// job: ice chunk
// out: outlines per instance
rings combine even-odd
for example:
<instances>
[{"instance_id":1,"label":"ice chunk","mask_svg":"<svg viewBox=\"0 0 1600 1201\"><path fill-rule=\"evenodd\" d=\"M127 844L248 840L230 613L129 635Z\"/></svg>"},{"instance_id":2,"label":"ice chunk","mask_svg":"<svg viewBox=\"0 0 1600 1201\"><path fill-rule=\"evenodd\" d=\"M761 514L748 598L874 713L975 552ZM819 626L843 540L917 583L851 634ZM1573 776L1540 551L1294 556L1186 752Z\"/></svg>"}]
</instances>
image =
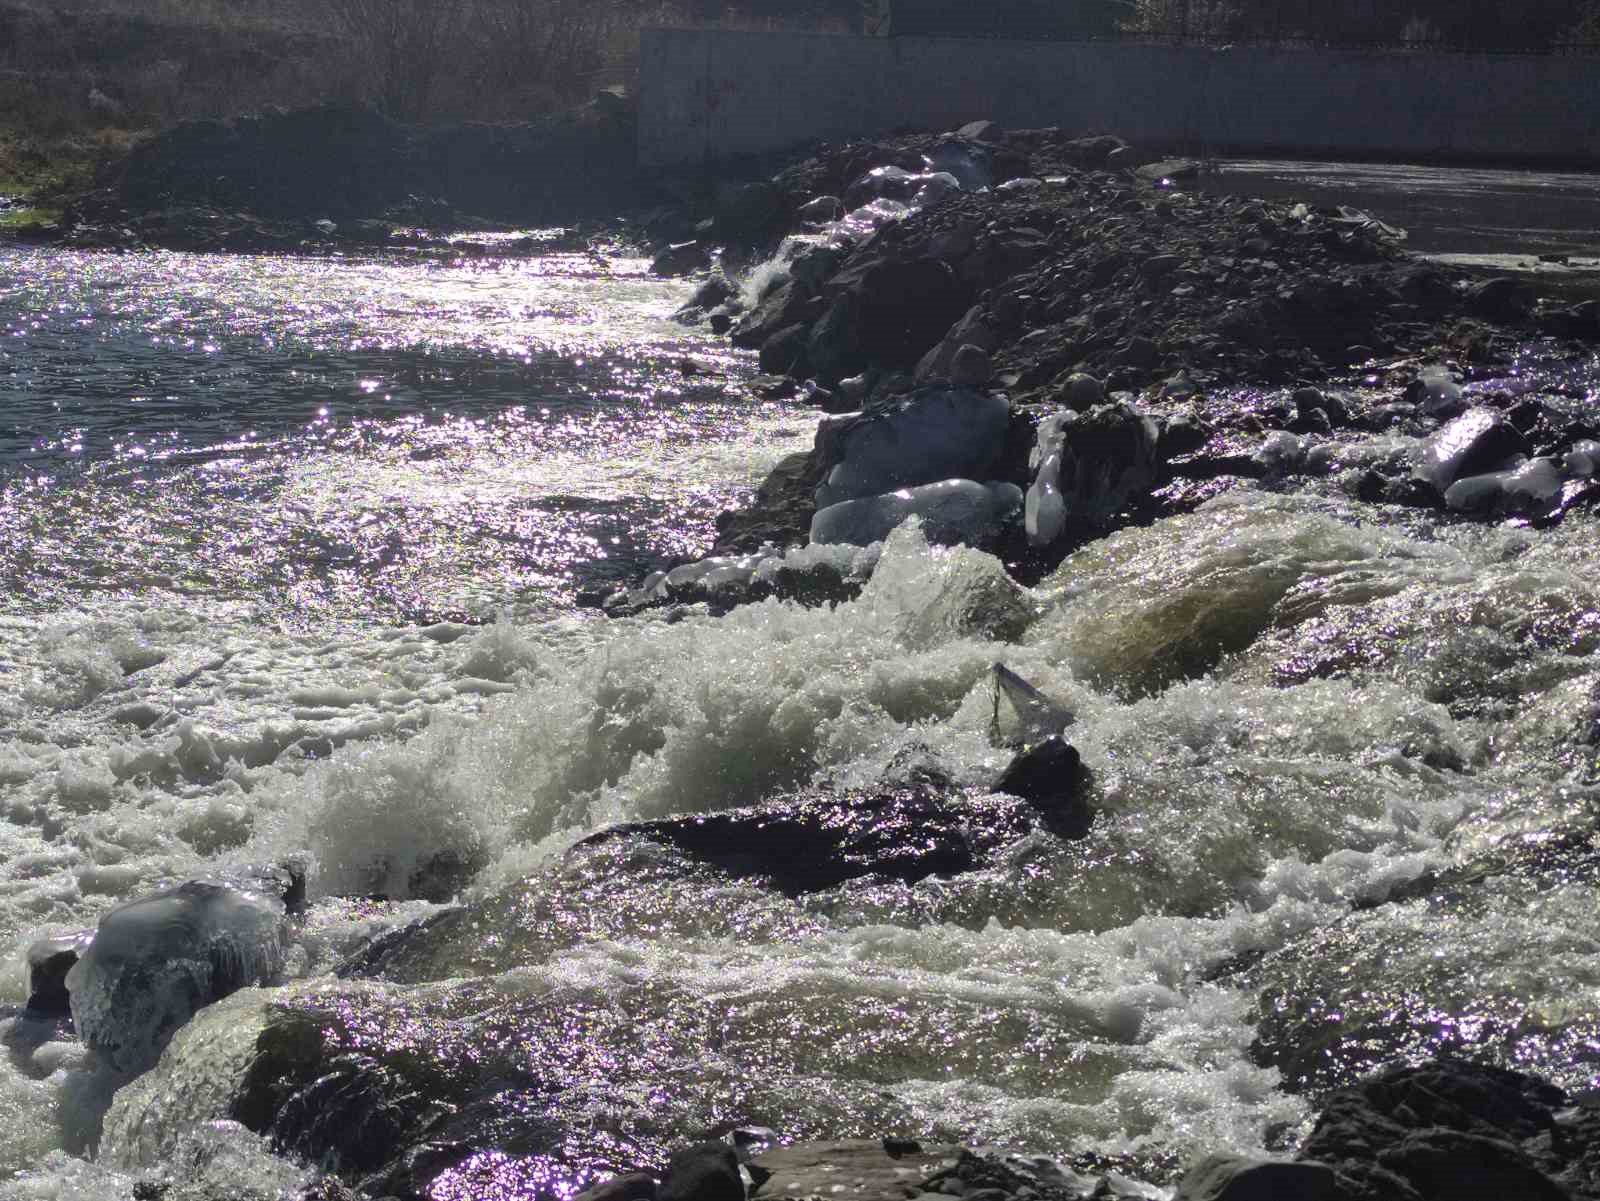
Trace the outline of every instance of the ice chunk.
<instances>
[{"instance_id":1,"label":"ice chunk","mask_svg":"<svg viewBox=\"0 0 1600 1201\"><path fill-rule=\"evenodd\" d=\"M1075 717L1069 709L1048 696L1004 664L996 662L992 668L995 688L993 713L991 719L991 739L997 742L1015 741L1025 744L1060 735L1075 722ZM1001 734L1001 700L1003 696L1018 719L1020 738L1006 739Z\"/></svg>"},{"instance_id":2,"label":"ice chunk","mask_svg":"<svg viewBox=\"0 0 1600 1201\"><path fill-rule=\"evenodd\" d=\"M843 543L861 546L880 541L913 514L921 519L929 541L973 543L992 533L1005 517L1022 507L1022 490L1010 483L980 484L972 480L952 479L871 497L843 501L819 510L812 520L810 538L813 543Z\"/></svg>"},{"instance_id":3,"label":"ice chunk","mask_svg":"<svg viewBox=\"0 0 1600 1201\"><path fill-rule=\"evenodd\" d=\"M304 903L304 876L294 868L245 869L231 878L192 880L120 906L103 917L91 942L65 977L74 1023L81 1037L102 1061L121 1072L139 1072L153 1065L171 1036L200 1008L243 987L269 982L283 967L288 914Z\"/></svg>"}]
</instances>

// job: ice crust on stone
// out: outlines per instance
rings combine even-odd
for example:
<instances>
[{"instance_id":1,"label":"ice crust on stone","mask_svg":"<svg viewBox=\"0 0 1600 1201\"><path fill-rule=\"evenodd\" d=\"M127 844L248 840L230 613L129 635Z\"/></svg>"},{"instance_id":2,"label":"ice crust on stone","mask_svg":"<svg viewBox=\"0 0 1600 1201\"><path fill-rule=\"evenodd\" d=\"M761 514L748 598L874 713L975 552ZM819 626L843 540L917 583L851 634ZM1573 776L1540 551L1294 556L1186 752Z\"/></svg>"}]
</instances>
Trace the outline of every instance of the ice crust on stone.
<instances>
[{"instance_id":1,"label":"ice crust on stone","mask_svg":"<svg viewBox=\"0 0 1600 1201\"><path fill-rule=\"evenodd\" d=\"M821 438L837 438L842 453L815 494L819 509L854 498L878 495L902 487L952 478L971 478L992 464L1004 444L1010 421L1010 404L1002 394L942 387L926 390L887 414L848 414L829 419Z\"/></svg>"},{"instance_id":2,"label":"ice crust on stone","mask_svg":"<svg viewBox=\"0 0 1600 1201\"><path fill-rule=\"evenodd\" d=\"M1070 411L1049 416L1041 423L1032 457L1036 475L1026 495L1024 515L1025 531L1030 545L1037 547L1049 545L1059 537L1066 525L1067 511L1061 491L1061 470L1064 453L1064 431L1076 418Z\"/></svg>"},{"instance_id":3,"label":"ice crust on stone","mask_svg":"<svg viewBox=\"0 0 1600 1201\"><path fill-rule=\"evenodd\" d=\"M1562 475L1552 459L1540 457L1531 459L1509 470L1472 476L1457 480L1444 493L1445 504L1452 510L1471 512L1491 507L1501 500L1536 503L1551 500L1561 491Z\"/></svg>"},{"instance_id":4,"label":"ice crust on stone","mask_svg":"<svg viewBox=\"0 0 1600 1201\"><path fill-rule=\"evenodd\" d=\"M864 546L881 541L911 516L919 519L930 541L976 543L997 532L999 526L1023 505L1023 494L1018 486L1006 482L982 484L966 479L952 479L858 499L842 501L817 511L810 526L811 542Z\"/></svg>"},{"instance_id":5,"label":"ice crust on stone","mask_svg":"<svg viewBox=\"0 0 1600 1201\"><path fill-rule=\"evenodd\" d=\"M171 1036L200 1008L243 987L266 983L282 971L287 947L286 906L275 880L243 874L235 879L192 880L116 907L102 919L90 944L66 976L74 1023L81 1037L97 1056L120 1072L137 1072L152 1065Z\"/></svg>"}]
</instances>

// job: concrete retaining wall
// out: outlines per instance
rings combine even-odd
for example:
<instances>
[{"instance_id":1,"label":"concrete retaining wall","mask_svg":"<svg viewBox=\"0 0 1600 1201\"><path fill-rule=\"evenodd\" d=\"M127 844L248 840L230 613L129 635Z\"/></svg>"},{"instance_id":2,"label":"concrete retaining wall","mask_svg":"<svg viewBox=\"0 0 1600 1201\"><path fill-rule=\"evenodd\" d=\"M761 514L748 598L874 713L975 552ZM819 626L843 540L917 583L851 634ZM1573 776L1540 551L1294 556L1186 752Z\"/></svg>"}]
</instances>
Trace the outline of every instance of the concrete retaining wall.
<instances>
[{"instance_id":1,"label":"concrete retaining wall","mask_svg":"<svg viewBox=\"0 0 1600 1201\"><path fill-rule=\"evenodd\" d=\"M1223 50L1114 43L1033 43L943 38L892 38L652 29L642 37L640 159L644 166L680 165L780 149L816 138L838 139L883 133L899 127L947 128L985 117L1015 128L1057 125L1085 132L1114 132L1144 145L1213 152L1242 150L1333 154L1546 160L1600 165L1600 58L1580 56L1514 56L1249 48Z\"/></svg>"}]
</instances>

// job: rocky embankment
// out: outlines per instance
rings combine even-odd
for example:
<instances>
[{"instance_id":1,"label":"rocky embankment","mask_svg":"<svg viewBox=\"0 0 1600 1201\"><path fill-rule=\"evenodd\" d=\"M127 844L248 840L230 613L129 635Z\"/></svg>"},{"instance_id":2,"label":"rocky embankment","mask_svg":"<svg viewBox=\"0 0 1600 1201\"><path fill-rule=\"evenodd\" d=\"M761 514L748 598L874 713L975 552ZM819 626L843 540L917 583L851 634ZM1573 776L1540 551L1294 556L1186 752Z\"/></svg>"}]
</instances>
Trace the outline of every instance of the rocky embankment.
<instances>
[{"instance_id":1,"label":"rocky embankment","mask_svg":"<svg viewBox=\"0 0 1600 1201\"><path fill-rule=\"evenodd\" d=\"M800 388L824 410L813 451L780 464L747 511L722 515L715 561L661 575L609 604L617 613L671 601L727 605L758 596L847 596L864 567L818 546L870 544L914 511L937 540L971 542L997 552L1019 579L1035 578L1080 543L1127 523L1178 513L1246 479L1284 488L1321 480L1368 500L1547 525L1600 498L1595 476L1600 425L1580 391L1507 384L1511 357L1538 345L1553 361L1588 353L1600 338L1600 301L1540 297L1525 279L1474 275L1407 255L1401 233L1360 212L1248 200L1173 187L1199 167L1178 161L1117 170L1134 153L1112 138L1075 139L1053 130L1008 134L985 122L955 134L839 147L754 184L726 188L692 240L659 247L658 270L706 274L682 320L704 321L760 355L768 389ZM777 230L791 231L772 259L741 279L709 265L721 248ZM804 565L782 550L810 542Z\"/></svg>"}]
</instances>

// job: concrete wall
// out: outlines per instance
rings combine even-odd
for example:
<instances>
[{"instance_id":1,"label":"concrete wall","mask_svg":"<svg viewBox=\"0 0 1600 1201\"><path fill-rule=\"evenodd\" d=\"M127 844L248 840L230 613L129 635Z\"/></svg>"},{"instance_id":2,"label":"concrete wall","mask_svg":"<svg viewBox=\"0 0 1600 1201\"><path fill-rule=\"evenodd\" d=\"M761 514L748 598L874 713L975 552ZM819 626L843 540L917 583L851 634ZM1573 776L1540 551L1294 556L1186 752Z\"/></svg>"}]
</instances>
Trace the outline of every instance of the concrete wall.
<instances>
[{"instance_id":1,"label":"concrete wall","mask_svg":"<svg viewBox=\"0 0 1600 1201\"><path fill-rule=\"evenodd\" d=\"M1139 144L1211 151L1234 150L1549 160L1600 165L1600 58L1579 56L1426 55L1391 52L1242 48L1224 50L1115 43L1054 43L652 29L642 38L640 160L646 166L684 165L745 153L772 151L814 139L869 136L901 127L939 129L986 117L1015 128L1057 125L1086 132L1115 132Z\"/></svg>"}]
</instances>

